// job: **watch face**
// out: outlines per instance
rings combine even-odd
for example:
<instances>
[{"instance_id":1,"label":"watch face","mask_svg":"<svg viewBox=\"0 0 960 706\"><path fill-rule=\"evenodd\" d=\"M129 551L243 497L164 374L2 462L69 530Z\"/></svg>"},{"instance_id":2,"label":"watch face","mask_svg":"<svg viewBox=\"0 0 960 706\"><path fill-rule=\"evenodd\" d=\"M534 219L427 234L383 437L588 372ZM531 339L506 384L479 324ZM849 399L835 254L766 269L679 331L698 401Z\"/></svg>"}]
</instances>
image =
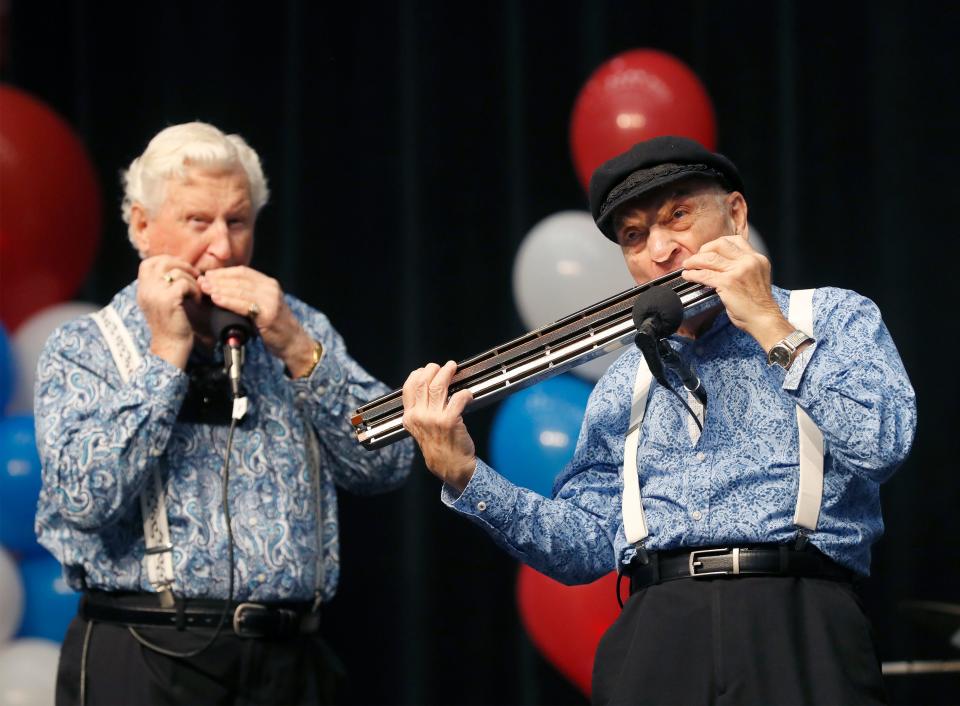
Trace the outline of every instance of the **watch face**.
<instances>
[{"instance_id":1,"label":"watch face","mask_svg":"<svg viewBox=\"0 0 960 706\"><path fill-rule=\"evenodd\" d=\"M791 355L786 346L778 345L771 349L768 356L768 360L770 364L777 364L785 368L789 365Z\"/></svg>"}]
</instances>

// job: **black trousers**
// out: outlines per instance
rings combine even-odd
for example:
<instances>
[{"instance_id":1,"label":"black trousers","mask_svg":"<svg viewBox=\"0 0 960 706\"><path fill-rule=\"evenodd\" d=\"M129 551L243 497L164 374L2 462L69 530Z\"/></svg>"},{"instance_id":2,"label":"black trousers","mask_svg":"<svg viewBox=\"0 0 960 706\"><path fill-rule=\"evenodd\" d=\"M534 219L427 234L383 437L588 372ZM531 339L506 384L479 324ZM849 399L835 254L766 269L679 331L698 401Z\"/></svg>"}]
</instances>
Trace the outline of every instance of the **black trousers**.
<instances>
[{"instance_id":1,"label":"black trousers","mask_svg":"<svg viewBox=\"0 0 960 706\"><path fill-rule=\"evenodd\" d=\"M885 704L885 694L870 625L849 582L785 576L751 577L676 580L644 588L630 597L617 621L602 638L593 666L593 704L844 704Z\"/></svg>"},{"instance_id":2,"label":"black trousers","mask_svg":"<svg viewBox=\"0 0 960 706\"><path fill-rule=\"evenodd\" d=\"M319 635L304 635L282 640L240 638L227 626L212 646L198 656L182 659L165 656L139 644L124 625L93 621L87 641L85 679L85 703L90 706L123 706L181 704L197 705L216 704L334 704L337 689L343 679L343 666ZM84 641L90 622L77 615L69 627L61 650L56 695L57 706L80 704L81 674ZM157 627L136 629L140 635L166 649L187 651L203 645L214 631L205 629L191 629L184 631Z\"/></svg>"}]
</instances>

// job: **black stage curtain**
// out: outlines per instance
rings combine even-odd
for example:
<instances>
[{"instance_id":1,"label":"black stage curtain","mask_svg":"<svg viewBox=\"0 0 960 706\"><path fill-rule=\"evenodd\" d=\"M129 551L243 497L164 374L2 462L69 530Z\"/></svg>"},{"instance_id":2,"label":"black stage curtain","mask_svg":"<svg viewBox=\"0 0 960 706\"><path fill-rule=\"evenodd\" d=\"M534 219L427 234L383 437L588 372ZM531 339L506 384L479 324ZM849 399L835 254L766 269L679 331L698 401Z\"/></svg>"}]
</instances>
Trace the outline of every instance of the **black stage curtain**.
<instances>
[{"instance_id":1,"label":"black stage curtain","mask_svg":"<svg viewBox=\"0 0 960 706\"><path fill-rule=\"evenodd\" d=\"M258 224L256 267L278 277L287 289L329 313L355 357L393 386L424 361L464 358L522 333L509 282L515 250L531 226L551 212L587 207L568 153L568 119L577 92L596 65L617 52L640 47L661 48L688 63L704 82L716 105L720 149L737 161L746 180L752 220L771 250L776 282L790 288L834 285L855 289L879 303L919 395L920 428L912 458L883 489L887 534L874 551L873 578L865 594L885 659L950 658L948 646L919 631L897 608L907 598L960 602L954 305L950 284L957 215L957 4L945 2L662 2L540 1L344 3L159 0L144 2L11 0L2 79L45 100L78 130L91 152L103 189L105 224L97 263L77 298L102 303L135 276L137 261L119 217L119 170L144 148L147 138L168 124L199 118L245 136L262 155L274 196ZM339 595L325 615L326 633L354 673L353 703L582 703L586 700L544 662L522 633L514 598L515 565L477 530L441 507L438 486L420 462L404 490L374 499L342 496L343 574ZM952 703L959 697L957 677L902 677L889 680L892 698L901 703ZM467 419L483 455L493 411L481 411Z\"/></svg>"}]
</instances>

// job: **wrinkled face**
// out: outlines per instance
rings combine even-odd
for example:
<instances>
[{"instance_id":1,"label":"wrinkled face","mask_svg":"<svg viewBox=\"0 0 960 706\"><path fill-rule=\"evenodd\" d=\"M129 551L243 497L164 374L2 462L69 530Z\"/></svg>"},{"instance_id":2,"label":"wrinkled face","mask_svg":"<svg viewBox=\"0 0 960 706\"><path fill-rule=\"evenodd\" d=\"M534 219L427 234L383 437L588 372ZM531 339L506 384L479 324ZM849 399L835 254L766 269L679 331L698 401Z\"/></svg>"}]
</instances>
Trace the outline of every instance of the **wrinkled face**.
<instances>
[{"instance_id":1,"label":"wrinkled face","mask_svg":"<svg viewBox=\"0 0 960 706\"><path fill-rule=\"evenodd\" d=\"M746 204L740 192L726 193L714 183L701 180L690 180L658 189L618 208L613 217L615 231L630 273L639 284L682 268L684 261L706 243L722 236L746 233Z\"/></svg>"},{"instance_id":2,"label":"wrinkled face","mask_svg":"<svg viewBox=\"0 0 960 706\"><path fill-rule=\"evenodd\" d=\"M144 257L166 254L181 258L202 271L238 265L248 265L252 257L255 216L251 201L248 180L241 167L231 171L213 170L199 167L188 167L185 178L173 177L166 182L164 202L151 214L141 204L134 204L131 210L131 220L135 229L135 243Z\"/></svg>"}]
</instances>

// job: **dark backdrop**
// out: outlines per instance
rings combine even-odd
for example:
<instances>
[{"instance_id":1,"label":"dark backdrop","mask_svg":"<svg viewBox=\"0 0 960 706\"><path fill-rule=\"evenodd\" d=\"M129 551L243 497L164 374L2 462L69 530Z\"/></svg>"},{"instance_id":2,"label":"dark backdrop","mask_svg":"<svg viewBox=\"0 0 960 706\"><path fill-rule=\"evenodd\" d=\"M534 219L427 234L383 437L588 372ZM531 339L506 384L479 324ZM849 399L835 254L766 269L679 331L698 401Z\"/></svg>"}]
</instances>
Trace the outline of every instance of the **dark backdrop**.
<instances>
[{"instance_id":1,"label":"dark backdrop","mask_svg":"<svg viewBox=\"0 0 960 706\"><path fill-rule=\"evenodd\" d=\"M139 2L12 0L4 80L43 99L75 126L89 148L102 183L105 226L97 263L77 298L103 303L134 276L137 261L119 217L118 171L143 149L148 138L168 124L199 118L245 136L262 156L274 194L258 225L255 266L278 277L287 289L327 312L360 362L381 379L398 386L409 370L429 360L460 359L522 333L509 282L514 253L529 227L554 211L586 207L567 149L568 118L575 95L594 67L616 52L641 46L666 50L688 63L703 80L716 104L720 149L738 162L747 184L752 220L770 248L777 283L787 287L844 286L878 301L917 391L921 423L912 457L883 490L887 535L874 549L874 578L865 593L884 659L951 657L946 641L921 632L898 610L899 601L918 598L960 602L954 312L950 279L957 210L957 3L942 2L550 2L425 0L387 3L238 2L173 0ZM325 631L355 676L350 701L357 703L582 703L584 699L540 658L519 626L513 593L516 566L473 527L441 507L439 485L419 463L404 490L372 499L342 496L343 574L339 595L325 614ZM957 677L900 677L888 682L896 702L960 702ZM482 411L468 420L483 455L493 411Z\"/></svg>"}]
</instances>

